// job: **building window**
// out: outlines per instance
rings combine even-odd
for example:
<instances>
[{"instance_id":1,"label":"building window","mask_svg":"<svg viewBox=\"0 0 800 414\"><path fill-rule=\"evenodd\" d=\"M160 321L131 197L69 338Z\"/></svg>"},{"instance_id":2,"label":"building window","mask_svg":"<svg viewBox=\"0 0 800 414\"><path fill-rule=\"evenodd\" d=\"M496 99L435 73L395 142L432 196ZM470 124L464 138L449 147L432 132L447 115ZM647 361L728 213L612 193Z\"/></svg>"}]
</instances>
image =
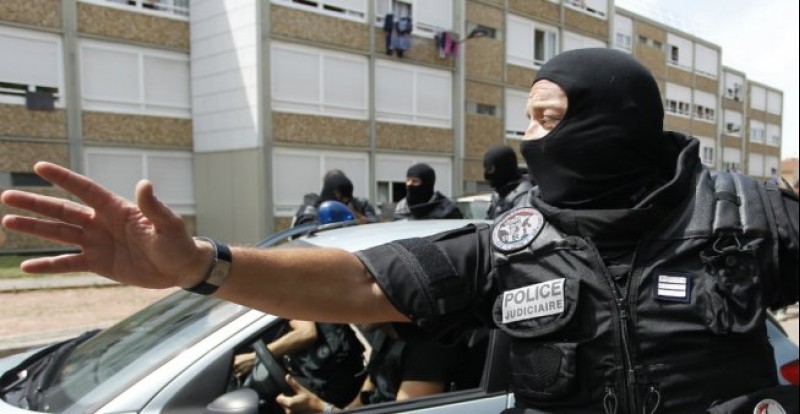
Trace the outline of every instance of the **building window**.
<instances>
[{"instance_id":1,"label":"building window","mask_svg":"<svg viewBox=\"0 0 800 414\"><path fill-rule=\"evenodd\" d=\"M757 86L752 86L750 92L751 108L762 111L766 111L767 107L767 96L766 91L764 88Z\"/></svg>"},{"instance_id":2,"label":"building window","mask_svg":"<svg viewBox=\"0 0 800 414\"><path fill-rule=\"evenodd\" d=\"M690 88L672 83L667 83L665 97L665 111L672 114L688 117L691 116L691 98L692 94Z\"/></svg>"},{"instance_id":3,"label":"building window","mask_svg":"<svg viewBox=\"0 0 800 414\"><path fill-rule=\"evenodd\" d=\"M564 38L563 43L563 47L564 51L586 48L606 48L607 44L600 40L590 37L567 31L563 31Z\"/></svg>"},{"instance_id":4,"label":"building window","mask_svg":"<svg viewBox=\"0 0 800 414\"><path fill-rule=\"evenodd\" d=\"M0 27L0 49L5 57L0 60L0 103L26 105L26 95L30 92L38 92L52 95L56 107L63 107L63 71L61 39L55 35L5 27Z\"/></svg>"},{"instance_id":5,"label":"building window","mask_svg":"<svg viewBox=\"0 0 800 414\"><path fill-rule=\"evenodd\" d=\"M766 124L766 136L768 145L776 147L780 147L781 141L781 130L780 126L773 124Z\"/></svg>"},{"instance_id":6,"label":"building window","mask_svg":"<svg viewBox=\"0 0 800 414\"><path fill-rule=\"evenodd\" d=\"M701 160L705 165L709 166L713 166L715 162L715 143L714 139L707 137L702 137L698 136L697 138L700 144L700 152Z\"/></svg>"},{"instance_id":7,"label":"building window","mask_svg":"<svg viewBox=\"0 0 800 414\"><path fill-rule=\"evenodd\" d=\"M437 32L453 30L453 0L439 0L435 1L425 0L375 0L376 19L376 23L381 26L384 24L385 16L391 13L395 18L404 17L411 17L415 34L432 38Z\"/></svg>"},{"instance_id":8,"label":"building window","mask_svg":"<svg viewBox=\"0 0 800 414\"><path fill-rule=\"evenodd\" d=\"M379 60L376 66L376 117L378 121L391 122L446 128L452 128L452 73L448 71L430 69L412 65Z\"/></svg>"},{"instance_id":9,"label":"building window","mask_svg":"<svg viewBox=\"0 0 800 414\"><path fill-rule=\"evenodd\" d=\"M723 170L731 172L741 172L741 151L736 148L725 147L723 150Z\"/></svg>"},{"instance_id":10,"label":"building window","mask_svg":"<svg viewBox=\"0 0 800 414\"><path fill-rule=\"evenodd\" d=\"M693 66L693 45L690 40L668 33L667 39L668 49L668 63L674 66L677 66L684 69L691 70Z\"/></svg>"},{"instance_id":11,"label":"building window","mask_svg":"<svg viewBox=\"0 0 800 414\"><path fill-rule=\"evenodd\" d=\"M172 16L185 18L189 16L189 6L190 0L80 0L84 2L107 6L116 5L127 8L148 12L155 12Z\"/></svg>"},{"instance_id":12,"label":"building window","mask_svg":"<svg viewBox=\"0 0 800 414\"><path fill-rule=\"evenodd\" d=\"M487 26L470 22L466 22L466 32L467 34L475 32L483 33L480 36L481 38L498 39L498 34L497 29Z\"/></svg>"},{"instance_id":13,"label":"building window","mask_svg":"<svg viewBox=\"0 0 800 414\"><path fill-rule=\"evenodd\" d=\"M507 30L507 62L516 65L532 68L537 68L554 56L558 51L558 30L553 27L534 22L534 21L509 14Z\"/></svg>"},{"instance_id":14,"label":"building window","mask_svg":"<svg viewBox=\"0 0 800 414\"><path fill-rule=\"evenodd\" d=\"M505 112L506 116L505 123L505 133L507 138L514 139L522 139L525 135L529 122L526 112L528 96L528 93L516 90L506 89L505 96Z\"/></svg>"},{"instance_id":15,"label":"building window","mask_svg":"<svg viewBox=\"0 0 800 414\"><path fill-rule=\"evenodd\" d=\"M485 104L474 102L466 102L466 112L468 113L480 115L493 116L491 117L499 116L499 112L496 105Z\"/></svg>"},{"instance_id":16,"label":"building window","mask_svg":"<svg viewBox=\"0 0 800 414\"><path fill-rule=\"evenodd\" d=\"M80 45L81 67L81 84L84 108L90 110L186 118L190 117L189 59L185 54L93 41L83 40Z\"/></svg>"},{"instance_id":17,"label":"building window","mask_svg":"<svg viewBox=\"0 0 800 414\"><path fill-rule=\"evenodd\" d=\"M569 7L599 18L606 18L607 14L607 0L564 0L564 4Z\"/></svg>"},{"instance_id":18,"label":"building window","mask_svg":"<svg viewBox=\"0 0 800 414\"><path fill-rule=\"evenodd\" d=\"M766 111L771 114L778 115L782 115L782 94L772 91L767 91L767 102Z\"/></svg>"},{"instance_id":19,"label":"building window","mask_svg":"<svg viewBox=\"0 0 800 414\"><path fill-rule=\"evenodd\" d=\"M752 120L750 122L750 141L758 143L764 143L765 139L765 126L763 122Z\"/></svg>"},{"instance_id":20,"label":"building window","mask_svg":"<svg viewBox=\"0 0 800 414\"><path fill-rule=\"evenodd\" d=\"M716 113L717 99L716 95L704 91L694 90L694 115L696 119L707 121L714 122L716 118L715 115Z\"/></svg>"},{"instance_id":21,"label":"building window","mask_svg":"<svg viewBox=\"0 0 800 414\"><path fill-rule=\"evenodd\" d=\"M333 52L309 47L273 42L272 49L272 96L273 108L277 111L358 119L367 119L368 80L368 68L367 59L362 56Z\"/></svg>"},{"instance_id":22,"label":"building window","mask_svg":"<svg viewBox=\"0 0 800 414\"><path fill-rule=\"evenodd\" d=\"M52 187L51 183L45 180L36 174L32 172L10 172L9 175L8 180L11 187Z\"/></svg>"},{"instance_id":23,"label":"building window","mask_svg":"<svg viewBox=\"0 0 800 414\"><path fill-rule=\"evenodd\" d=\"M614 17L615 39L615 48L627 52L631 52L632 50L633 22L631 18L617 14Z\"/></svg>"},{"instance_id":24,"label":"building window","mask_svg":"<svg viewBox=\"0 0 800 414\"><path fill-rule=\"evenodd\" d=\"M750 153L748 163L748 175L756 177L765 177L764 160L764 155L759 153Z\"/></svg>"},{"instance_id":25,"label":"building window","mask_svg":"<svg viewBox=\"0 0 800 414\"><path fill-rule=\"evenodd\" d=\"M743 77L730 73L725 73L725 89L724 93L726 98L734 100L738 102L743 101L743 87L744 81Z\"/></svg>"},{"instance_id":26,"label":"building window","mask_svg":"<svg viewBox=\"0 0 800 414\"><path fill-rule=\"evenodd\" d=\"M84 156L84 166L86 175L115 192L130 200L135 200L134 190L137 182L142 179L147 179L153 182L157 196L170 207L182 214L193 214L195 210L195 203L193 179L192 154L188 152L134 150L103 148L86 148Z\"/></svg>"},{"instance_id":27,"label":"building window","mask_svg":"<svg viewBox=\"0 0 800 414\"><path fill-rule=\"evenodd\" d=\"M719 52L715 50L699 44L695 45L695 72L708 77L716 79L718 76L718 64Z\"/></svg>"},{"instance_id":28,"label":"building window","mask_svg":"<svg viewBox=\"0 0 800 414\"><path fill-rule=\"evenodd\" d=\"M272 0L273 3L318 13L362 22L366 22L367 6L367 0Z\"/></svg>"}]
</instances>

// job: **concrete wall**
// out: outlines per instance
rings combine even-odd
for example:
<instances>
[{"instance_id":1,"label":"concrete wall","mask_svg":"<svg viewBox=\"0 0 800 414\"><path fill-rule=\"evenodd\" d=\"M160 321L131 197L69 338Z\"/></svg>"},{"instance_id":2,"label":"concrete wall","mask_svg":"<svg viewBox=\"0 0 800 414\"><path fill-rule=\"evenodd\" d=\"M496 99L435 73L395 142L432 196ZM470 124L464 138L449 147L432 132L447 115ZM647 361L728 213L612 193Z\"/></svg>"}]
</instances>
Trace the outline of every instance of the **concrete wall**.
<instances>
[{"instance_id":1,"label":"concrete wall","mask_svg":"<svg viewBox=\"0 0 800 414\"><path fill-rule=\"evenodd\" d=\"M61 0L2 0L0 3L0 20L5 21L48 28L61 28L62 24L61 5Z\"/></svg>"},{"instance_id":2,"label":"concrete wall","mask_svg":"<svg viewBox=\"0 0 800 414\"><path fill-rule=\"evenodd\" d=\"M152 45L162 46L188 52L190 43L189 34L189 22L184 20L163 17L86 3L78 2L78 29L80 33L88 34Z\"/></svg>"},{"instance_id":3,"label":"concrete wall","mask_svg":"<svg viewBox=\"0 0 800 414\"><path fill-rule=\"evenodd\" d=\"M271 5L271 31L274 36L289 38L312 42L316 44L328 45L365 52L369 51L369 32L368 25L338 18L276 5Z\"/></svg>"},{"instance_id":4,"label":"concrete wall","mask_svg":"<svg viewBox=\"0 0 800 414\"><path fill-rule=\"evenodd\" d=\"M365 120L357 120L331 117L275 112L273 116L273 140L277 142L316 145L320 144L325 145L366 148L370 146L369 131L369 122Z\"/></svg>"}]
</instances>

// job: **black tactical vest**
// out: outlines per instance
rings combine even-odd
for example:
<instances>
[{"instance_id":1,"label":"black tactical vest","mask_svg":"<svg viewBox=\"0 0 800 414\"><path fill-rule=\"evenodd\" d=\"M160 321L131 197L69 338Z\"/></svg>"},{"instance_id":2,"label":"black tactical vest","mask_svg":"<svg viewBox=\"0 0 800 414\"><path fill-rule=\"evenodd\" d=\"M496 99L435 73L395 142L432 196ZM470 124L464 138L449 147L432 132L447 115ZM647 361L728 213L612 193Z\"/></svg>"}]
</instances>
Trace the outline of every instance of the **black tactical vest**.
<instances>
[{"instance_id":1,"label":"black tactical vest","mask_svg":"<svg viewBox=\"0 0 800 414\"><path fill-rule=\"evenodd\" d=\"M565 234L544 219L528 200L499 218L493 226L493 260L500 293L492 312L496 325L511 336L511 383L518 405L550 413L704 413L713 404L777 384L773 351L766 334L765 315L771 278L777 264L777 236L763 185L747 177L723 173L713 178L706 170L698 178L695 194L657 228L648 233L637 246L627 284L622 288L613 281L596 247L590 240Z\"/></svg>"}]
</instances>

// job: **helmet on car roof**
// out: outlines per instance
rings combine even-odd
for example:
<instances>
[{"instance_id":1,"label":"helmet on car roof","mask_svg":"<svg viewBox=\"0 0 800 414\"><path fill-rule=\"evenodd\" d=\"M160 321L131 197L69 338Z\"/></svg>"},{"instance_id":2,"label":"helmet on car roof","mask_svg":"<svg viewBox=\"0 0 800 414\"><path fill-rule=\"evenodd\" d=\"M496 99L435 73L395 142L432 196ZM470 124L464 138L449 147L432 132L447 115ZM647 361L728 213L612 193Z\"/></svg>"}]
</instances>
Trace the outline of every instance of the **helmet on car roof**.
<instances>
[{"instance_id":1,"label":"helmet on car roof","mask_svg":"<svg viewBox=\"0 0 800 414\"><path fill-rule=\"evenodd\" d=\"M327 224L352 220L356 219L350 209L344 204L338 201L329 200L322 203L319 207L317 217L318 224Z\"/></svg>"}]
</instances>

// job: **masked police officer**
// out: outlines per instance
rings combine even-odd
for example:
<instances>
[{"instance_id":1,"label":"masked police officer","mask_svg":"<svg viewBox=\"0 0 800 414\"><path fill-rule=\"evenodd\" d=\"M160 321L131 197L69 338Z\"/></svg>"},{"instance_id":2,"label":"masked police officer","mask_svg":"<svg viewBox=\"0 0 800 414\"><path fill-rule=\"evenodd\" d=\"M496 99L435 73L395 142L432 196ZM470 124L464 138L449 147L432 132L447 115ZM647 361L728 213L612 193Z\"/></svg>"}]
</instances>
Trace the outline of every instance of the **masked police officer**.
<instances>
[{"instance_id":1,"label":"masked police officer","mask_svg":"<svg viewBox=\"0 0 800 414\"><path fill-rule=\"evenodd\" d=\"M779 189L736 174L721 173L714 178L699 160L697 139L662 131L663 109L658 87L650 72L629 55L608 49L580 49L557 55L539 70L526 106L531 120L520 150L538 185L521 205L490 226L476 225L426 238L400 241L353 254L331 249L258 250L228 247L221 243L186 237L182 221L155 198L150 183L139 183L135 206L84 177L51 164L36 164L36 173L83 199L88 205L11 190L2 195L3 203L51 218L7 216L2 221L7 228L83 247L83 254L25 261L22 269L33 272L92 271L149 289L175 286L216 296L287 317L364 322L409 321L448 340L477 325L494 325L511 337L511 385L519 412L540 413L701 413L798 412L797 387L779 387L765 324L766 308L779 308L798 299L798 201Z\"/></svg>"},{"instance_id":2,"label":"masked police officer","mask_svg":"<svg viewBox=\"0 0 800 414\"><path fill-rule=\"evenodd\" d=\"M463 217L456 205L448 198L434 189L436 178L435 170L427 164L423 163L413 164L407 171L406 178L406 189L407 195L396 205L394 217L396 220L405 219L458 219Z\"/></svg>"},{"instance_id":3,"label":"masked police officer","mask_svg":"<svg viewBox=\"0 0 800 414\"><path fill-rule=\"evenodd\" d=\"M532 182L521 174L517 164L517 158L513 149L505 145L498 145L490 148L485 152L483 161L484 177L494 190L487 213L487 218L494 219L515 206L520 200L524 198L533 186Z\"/></svg>"}]
</instances>

